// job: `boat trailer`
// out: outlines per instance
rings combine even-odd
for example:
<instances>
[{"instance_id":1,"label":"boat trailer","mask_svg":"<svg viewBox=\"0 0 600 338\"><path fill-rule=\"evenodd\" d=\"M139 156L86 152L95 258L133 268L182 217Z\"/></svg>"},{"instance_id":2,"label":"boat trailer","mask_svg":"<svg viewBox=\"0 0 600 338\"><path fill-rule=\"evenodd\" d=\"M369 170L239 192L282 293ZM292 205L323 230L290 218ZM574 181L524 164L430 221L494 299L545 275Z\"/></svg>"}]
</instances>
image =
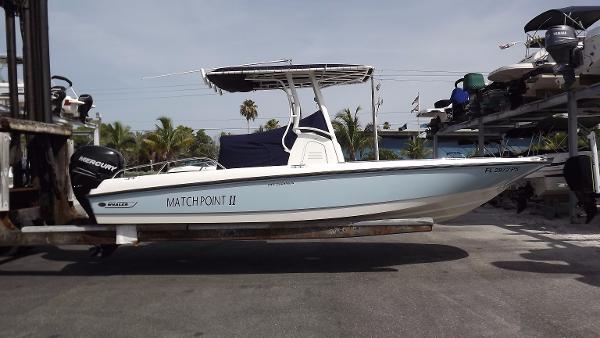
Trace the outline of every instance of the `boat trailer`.
<instances>
[{"instance_id":1,"label":"boat trailer","mask_svg":"<svg viewBox=\"0 0 600 338\"><path fill-rule=\"evenodd\" d=\"M20 229L15 228L9 229L4 225L0 231L0 246L61 245L83 245L130 244L134 245L144 242L171 241L222 240L272 240L295 239L325 239L383 235L431 231L433 226L433 218L416 218L414 219L396 219L365 221L356 222L347 224L322 226L316 225L274 225L270 224L234 225L188 225L184 224L162 225L63 225L27 226Z\"/></svg>"}]
</instances>

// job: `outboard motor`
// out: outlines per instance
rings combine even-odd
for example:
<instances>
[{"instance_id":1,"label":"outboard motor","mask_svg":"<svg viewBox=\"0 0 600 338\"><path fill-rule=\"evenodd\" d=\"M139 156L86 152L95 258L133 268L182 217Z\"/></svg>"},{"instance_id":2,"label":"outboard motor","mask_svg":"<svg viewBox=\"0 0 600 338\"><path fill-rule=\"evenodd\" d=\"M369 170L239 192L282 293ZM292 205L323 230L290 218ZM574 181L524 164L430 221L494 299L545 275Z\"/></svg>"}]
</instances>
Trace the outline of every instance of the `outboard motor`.
<instances>
[{"instance_id":1,"label":"outboard motor","mask_svg":"<svg viewBox=\"0 0 600 338\"><path fill-rule=\"evenodd\" d=\"M100 146L83 146L75 151L70 160L69 170L72 188L76 198L85 210L92 221L96 222L89 202L87 196L91 189L96 188L103 180L114 177L117 172L124 168L124 159L121 153L113 149Z\"/></svg>"},{"instance_id":2,"label":"outboard motor","mask_svg":"<svg viewBox=\"0 0 600 338\"><path fill-rule=\"evenodd\" d=\"M88 113L91 109L93 106L93 99L91 95L87 94L83 94L79 96L78 100L84 103L78 107L79 118L82 123L86 123L87 117L88 117Z\"/></svg>"},{"instance_id":3,"label":"outboard motor","mask_svg":"<svg viewBox=\"0 0 600 338\"><path fill-rule=\"evenodd\" d=\"M62 106L63 101L66 97L67 96L66 89L64 86L55 86L51 87L51 109L52 113L58 117L60 117Z\"/></svg>"},{"instance_id":4,"label":"outboard motor","mask_svg":"<svg viewBox=\"0 0 600 338\"><path fill-rule=\"evenodd\" d=\"M564 78L566 89L570 88L575 81L574 69L582 63L582 57L581 48L578 48L578 40L575 28L566 25L552 26L545 32L545 48L557 64L554 69L554 72L562 74Z\"/></svg>"},{"instance_id":5,"label":"outboard motor","mask_svg":"<svg viewBox=\"0 0 600 338\"><path fill-rule=\"evenodd\" d=\"M597 212L596 199L596 194L594 193L593 184L592 166L590 157L586 155L579 155L574 157L570 157L565 163L563 170L564 177L569 187L575 194L579 203L583 208L586 214L586 223L589 223L593 219Z\"/></svg>"}]
</instances>

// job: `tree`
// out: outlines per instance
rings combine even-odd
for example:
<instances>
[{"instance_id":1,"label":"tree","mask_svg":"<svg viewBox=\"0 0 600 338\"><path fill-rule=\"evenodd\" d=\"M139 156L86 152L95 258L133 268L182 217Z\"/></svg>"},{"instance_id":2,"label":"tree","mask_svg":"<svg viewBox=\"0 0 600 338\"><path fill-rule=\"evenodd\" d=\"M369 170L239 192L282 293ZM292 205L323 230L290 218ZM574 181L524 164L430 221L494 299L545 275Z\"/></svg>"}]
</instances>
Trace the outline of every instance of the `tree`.
<instances>
[{"instance_id":1,"label":"tree","mask_svg":"<svg viewBox=\"0 0 600 338\"><path fill-rule=\"evenodd\" d=\"M279 125L279 121L276 119L270 119L264 124L266 125L260 125L257 129L252 132L255 133L260 133L266 131L273 130L280 127Z\"/></svg>"},{"instance_id":2,"label":"tree","mask_svg":"<svg viewBox=\"0 0 600 338\"><path fill-rule=\"evenodd\" d=\"M249 99L246 99L240 107L240 114L246 118L248 127L248 134L250 133L249 124L250 120L254 121L258 115L258 107L254 101Z\"/></svg>"},{"instance_id":3,"label":"tree","mask_svg":"<svg viewBox=\"0 0 600 338\"><path fill-rule=\"evenodd\" d=\"M149 163L153 156L152 150L149 145L145 141L146 137L148 136L147 133L141 132L137 132L133 135L135 142L129 149L127 156L127 160L130 165L141 165Z\"/></svg>"},{"instance_id":4,"label":"tree","mask_svg":"<svg viewBox=\"0 0 600 338\"><path fill-rule=\"evenodd\" d=\"M264 126L264 130L271 130L276 129L280 127L279 122L277 119L271 119L267 121Z\"/></svg>"},{"instance_id":5,"label":"tree","mask_svg":"<svg viewBox=\"0 0 600 338\"><path fill-rule=\"evenodd\" d=\"M92 136L94 132L93 129L81 126L75 129L74 132L78 132L72 135L72 139L74 143L75 148L77 148L81 146L93 144L93 136ZM81 135L84 134L84 133L89 135Z\"/></svg>"},{"instance_id":6,"label":"tree","mask_svg":"<svg viewBox=\"0 0 600 338\"><path fill-rule=\"evenodd\" d=\"M425 139L420 138L416 137L409 141L401 152L402 156L408 157L410 159L421 159L426 158L429 154L431 150L425 147Z\"/></svg>"},{"instance_id":7,"label":"tree","mask_svg":"<svg viewBox=\"0 0 600 338\"><path fill-rule=\"evenodd\" d=\"M390 128L390 123L386 121L385 123L384 121L383 128L385 130L389 130Z\"/></svg>"},{"instance_id":8,"label":"tree","mask_svg":"<svg viewBox=\"0 0 600 338\"><path fill-rule=\"evenodd\" d=\"M102 124L100 128L101 139L100 143L116 150L122 153L125 153L131 145L132 146L135 142L135 140L129 126L124 126L121 122L117 121L111 124Z\"/></svg>"},{"instance_id":9,"label":"tree","mask_svg":"<svg viewBox=\"0 0 600 338\"><path fill-rule=\"evenodd\" d=\"M548 135L543 136L539 139L538 143L533 146L532 150L537 153L558 152L566 151L568 148L567 142L568 138L567 133L559 131Z\"/></svg>"},{"instance_id":10,"label":"tree","mask_svg":"<svg viewBox=\"0 0 600 338\"><path fill-rule=\"evenodd\" d=\"M218 157L219 148L211 137L205 133L204 129L199 129L196 133L194 137L194 142L189 151L195 156L202 157L206 157L214 159Z\"/></svg>"},{"instance_id":11,"label":"tree","mask_svg":"<svg viewBox=\"0 0 600 338\"><path fill-rule=\"evenodd\" d=\"M341 147L344 149L348 156L350 161L356 160L358 155L364 151L364 149L368 147L371 140L361 129L357 115L361 108L359 105L355 110L353 115L348 107L339 112L332 123L336 136Z\"/></svg>"},{"instance_id":12,"label":"tree","mask_svg":"<svg viewBox=\"0 0 600 338\"><path fill-rule=\"evenodd\" d=\"M157 118L160 123L155 125L155 130L147 135L144 141L149 147L158 161L163 161L175 159L179 155L189 151L190 146L194 143L194 136L191 128L183 126L173 127L172 120L166 117Z\"/></svg>"},{"instance_id":13,"label":"tree","mask_svg":"<svg viewBox=\"0 0 600 338\"><path fill-rule=\"evenodd\" d=\"M399 159L399 157L393 150L384 148L380 148L379 151L379 159L382 160L395 160ZM370 160L375 160L374 153L372 150L368 155L365 156L365 159Z\"/></svg>"}]
</instances>

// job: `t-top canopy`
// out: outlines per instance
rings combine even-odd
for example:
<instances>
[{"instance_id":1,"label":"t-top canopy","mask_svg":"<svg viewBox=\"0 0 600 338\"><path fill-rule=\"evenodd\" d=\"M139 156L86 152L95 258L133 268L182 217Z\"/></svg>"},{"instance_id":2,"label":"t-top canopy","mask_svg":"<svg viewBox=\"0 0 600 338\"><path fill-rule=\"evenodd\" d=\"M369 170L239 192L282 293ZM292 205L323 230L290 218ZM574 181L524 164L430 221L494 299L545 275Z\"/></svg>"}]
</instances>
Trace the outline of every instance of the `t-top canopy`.
<instances>
[{"instance_id":1,"label":"t-top canopy","mask_svg":"<svg viewBox=\"0 0 600 338\"><path fill-rule=\"evenodd\" d=\"M560 25L567 25L579 29L586 29L600 19L600 6L571 6L565 8L549 10L540 14L528 22L524 27L525 33L538 30L545 30L553 26Z\"/></svg>"},{"instance_id":2,"label":"t-top canopy","mask_svg":"<svg viewBox=\"0 0 600 338\"><path fill-rule=\"evenodd\" d=\"M310 75L313 74L320 87L326 87L336 85L360 83L368 80L373 72L373 67L364 65L340 64L304 64L302 65L248 66L239 66L218 68L208 72L205 79L220 89L231 92L246 92L257 90L283 89L289 86L287 78L288 73L292 77L295 88L310 87L312 86Z\"/></svg>"}]
</instances>

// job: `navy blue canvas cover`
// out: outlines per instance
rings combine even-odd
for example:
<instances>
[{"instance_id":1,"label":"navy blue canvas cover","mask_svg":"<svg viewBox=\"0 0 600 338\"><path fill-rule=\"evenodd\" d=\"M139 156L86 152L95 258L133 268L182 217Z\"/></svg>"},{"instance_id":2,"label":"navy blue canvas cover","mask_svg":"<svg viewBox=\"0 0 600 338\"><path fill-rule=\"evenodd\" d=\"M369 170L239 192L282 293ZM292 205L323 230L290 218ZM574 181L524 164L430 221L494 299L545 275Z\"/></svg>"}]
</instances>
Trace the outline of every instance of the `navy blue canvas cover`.
<instances>
[{"instance_id":1,"label":"navy blue canvas cover","mask_svg":"<svg viewBox=\"0 0 600 338\"><path fill-rule=\"evenodd\" d=\"M289 156L284 150L281 142L286 128L282 127L269 131L244 135L225 135L220 137L219 163L226 168L256 167L265 166L270 166L287 165ZM321 112L318 111L300 120L300 126L316 128L324 131L328 130L325 120ZM286 137L286 146L291 149L297 137L295 133L290 129Z\"/></svg>"}]
</instances>

